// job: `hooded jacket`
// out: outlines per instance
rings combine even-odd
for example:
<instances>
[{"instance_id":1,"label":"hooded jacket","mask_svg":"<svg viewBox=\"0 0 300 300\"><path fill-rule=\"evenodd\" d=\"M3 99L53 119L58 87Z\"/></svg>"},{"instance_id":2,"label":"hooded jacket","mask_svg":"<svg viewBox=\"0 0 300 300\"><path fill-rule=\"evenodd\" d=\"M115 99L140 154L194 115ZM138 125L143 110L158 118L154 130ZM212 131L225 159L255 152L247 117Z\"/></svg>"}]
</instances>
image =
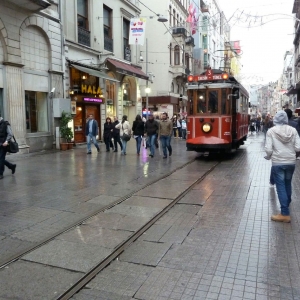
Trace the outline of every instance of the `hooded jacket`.
<instances>
[{"instance_id":1,"label":"hooded jacket","mask_svg":"<svg viewBox=\"0 0 300 300\"><path fill-rule=\"evenodd\" d=\"M285 112L279 111L274 118L274 122L275 126L271 128L267 131L266 138L266 142L265 149L267 156L271 157L272 161L272 165L290 165L296 163L296 152L300 152L300 139L296 129L288 125L287 126L288 120Z\"/></svg>"}]
</instances>

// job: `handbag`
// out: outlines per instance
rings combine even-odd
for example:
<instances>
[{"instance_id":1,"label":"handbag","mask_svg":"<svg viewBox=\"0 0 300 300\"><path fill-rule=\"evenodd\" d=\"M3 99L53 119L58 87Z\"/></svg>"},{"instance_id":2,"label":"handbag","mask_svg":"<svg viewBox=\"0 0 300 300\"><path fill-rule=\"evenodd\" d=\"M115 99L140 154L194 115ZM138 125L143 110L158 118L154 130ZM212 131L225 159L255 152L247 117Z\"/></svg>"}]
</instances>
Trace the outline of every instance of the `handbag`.
<instances>
[{"instance_id":1,"label":"handbag","mask_svg":"<svg viewBox=\"0 0 300 300\"><path fill-rule=\"evenodd\" d=\"M123 136L122 134L121 139L125 141L129 141L131 139L131 135L123 133ZM122 124L122 129L124 133L124 131L123 126Z\"/></svg>"},{"instance_id":2,"label":"handbag","mask_svg":"<svg viewBox=\"0 0 300 300\"><path fill-rule=\"evenodd\" d=\"M18 153L19 151L19 147L17 142L16 141L14 135L11 140L9 142L7 148L7 152L12 153Z\"/></svg>"}]
</instances>

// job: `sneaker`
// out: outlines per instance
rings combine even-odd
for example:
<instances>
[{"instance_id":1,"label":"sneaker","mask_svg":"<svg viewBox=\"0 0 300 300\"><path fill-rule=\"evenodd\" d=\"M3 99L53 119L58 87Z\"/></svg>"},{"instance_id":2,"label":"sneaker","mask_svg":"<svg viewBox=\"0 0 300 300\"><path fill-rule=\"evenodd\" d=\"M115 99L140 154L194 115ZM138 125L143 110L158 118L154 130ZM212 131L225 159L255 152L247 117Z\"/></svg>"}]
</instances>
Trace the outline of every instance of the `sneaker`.
<instances>
[{"instance_id":1,"label":"sneaker","mask_svg":"<svg viewBox=\"0 0 300 300\"><path fill-rule=\"evenodd\" d=\"M153 158L153 155L152 154L148 154L150 155L148 156Z\"/></svg>"},{"instance_id":2,"label":"sneaker","mask_svg":"<svg viewBox=\"0 0 300 300\"><path fill-rule=\"evenodd\" d=\"M291 221L291 217L289 216L285 216L281 214L277 214L279 215L273 215L271 216L271 220L279 222L290 223Z\"/></svg>"},{"instance_id":3,"label":"sneaker","mask_svg":"<svg viewBox=\"0 0 300 300\"><path fill-rule=\"evenodd\" d=\"M100 152L100 148L98 146L97 150L98 154Z\"/></svg>"},{"instance_id":4,"label":"sneaker","mask_svg":"<svg viewBox=\"0 0 300 300\"><path fill-rule=\"evenodd\" d=\"M13 175L14 173L15 175L16 168L16 164L14 164L11 169Z\"/></svg>"},{"instance_id":5,"label":"sneaker","mask_svg":"<svg viewBox=\"0 0 300 300\"><path fill-rule=\"evenodd\" d=\"M173 155L172 154L172 150L170 151L169 152L169 156Z\"/></svg>"}]
</instances>

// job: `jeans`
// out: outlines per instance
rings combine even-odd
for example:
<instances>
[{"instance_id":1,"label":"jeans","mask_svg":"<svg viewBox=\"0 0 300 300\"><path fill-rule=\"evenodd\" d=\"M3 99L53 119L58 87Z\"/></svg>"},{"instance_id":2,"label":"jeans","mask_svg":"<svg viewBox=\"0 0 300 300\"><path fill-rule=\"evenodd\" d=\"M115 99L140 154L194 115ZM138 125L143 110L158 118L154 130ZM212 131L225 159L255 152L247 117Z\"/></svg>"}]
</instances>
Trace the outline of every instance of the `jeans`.
<instances>
[{"instance_id":1,"label":"jeans","mask_svg":"<svg viewBox=\"0 0 300 300\"><path fill-rule=\"evenodd\" d=\"M117 144L119 144L122 151L123 145L122 147L122 143L120 139L120 135L116 135L118 136L114 136L114 147L115 151L119 151L118 150Z\"/></svg>"},{"instance_id":2,"label":"jeans","mask_svg":"<svg viewBox=\"0 0 300 300\"><path fill-rule=\"evenodd\" d=\"M125 154L126 154L127 143L128 142L122 139L122 152L120 153Z\"/></svg>"},{"instance_id":3,"label":"jeans","mask_svg":"<svg viewBox=\"0 0 300 300\"><path fill-rule=\"evenodd\" d=\"M182 138L182 128L180 127L177 128L178 132L178 137L181 138Z\"/></svg>"},{"instance_id":4,"label":"jeans","mask_svg":"<svg viewBox=\"0 0 300 300\"><path fill-rule=\"evenodd\" d=\"M10 170L13 166L15 166L6 160L5 159L7 151L6 152L6 147L0 146L0 175L2 176L4 172L5 168L5 166L9 168Z\"/></svg>"},{"instance_id":5,"label":"jeans","mask_svg":"<svg viewBox=\"0 0 300 300\"><path fill-rule=\"evenodd\" d=\"M100 149L97 143L96 138L96 137L91 134L93 133L89 133L87 137L87 149L88 153L91 152L91 139L93 143L99 152Z\"/></svg>"},{"instance_id":6,"label":"jeans","mask_svg":"<svg viewBox=\"0 0 300 300\"><path fill-rule=\"evenodd\" d=\"M274 185L275 183L274 175L274 171L272 167L271 166L270 179L270 184Z\"/></svg>"},{"instance_id":7,"label":"jeans","mask_svg":"<svg viewBox=\"0 0 300 300\"><path fill-rule=\"evenodd\" d=\"M160 136L160 139L162 147L164 157L167 157L167 148L169 152L169 155L173 154L172 153L172 148L170 143L171 139L171 136Z\"/></svg>"},{"instance_id":8,"label":"jeans","mask_svg":"<svg viewBox=\"0 0 300 300\"><path fill-rule=\"evenodd\" d=\"M182 138L185 139L186 139L186 135L187 131L186 129L182 129Z\"/></svg>"},{"instance_id":9,"label":"jeans","mask_svg":"<svg viewBox=\"0 0 300 300\"><path fill-rule=\"evenodd\" d=\"M140 154L140 150L142 141L142 136L138 136L135 138L136 142L137 154Z\"/></svg>"},{"instance_id":10,"label":"jeans","mask_svg":"<svg viewBox=\"0 0 300 300\"><path fill-rule=\"evenodd\" d=\"M155 144L156 136L158 135L154 134L152 135L148 135L148 141L150 149L150 154L154 156L155 152Z\"/></svg>"},{"instance_id":11,"label":"jeans","mask_svg":"<svg viewBox=\"0 0 300 300\"><path fill-rule=\"evenodd\" d=\"M295 165L277 165L272 167L273 176L275 181L278 196L281 208L281 214L285 216L289 216L290 214L289 210L289 206L291 202L292 190L292 185L291 185L293 174L295 169Z\"/></svg>"}]
</instances>

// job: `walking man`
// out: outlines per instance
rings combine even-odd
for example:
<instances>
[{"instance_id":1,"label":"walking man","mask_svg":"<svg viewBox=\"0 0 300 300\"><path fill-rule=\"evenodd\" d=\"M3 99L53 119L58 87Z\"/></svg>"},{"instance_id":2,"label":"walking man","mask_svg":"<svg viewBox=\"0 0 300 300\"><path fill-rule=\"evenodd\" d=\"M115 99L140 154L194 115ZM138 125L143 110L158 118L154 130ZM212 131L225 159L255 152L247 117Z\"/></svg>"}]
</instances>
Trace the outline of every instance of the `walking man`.
<instances>
[{"instance_id":1,"label":"walking man","mask_svg":"<svg viewBox=\"0 0 300 300\"><path fill-rule=\"evenodd\" d=\"M296 160L296 155L300 155L300 139L296 129L288 125L288 118L285 111L281 110L276 113L273 122L275 126L269 129L266 134L266 142L265 149L267 156L271 158L272 162L272 167L271 172L273 176L276 186L278 196L281 208L281 213L276 215L272 215L271 219L274 221L283 222L291 222L289 207L291 202L292 190L292 179L295 168Z\"/></svg>"},{"instance_id":2,"label":"walking man","mask_svg":"<svg viewBox=\"0 0 300 300\"><path fill-rule=\"evenodd\" d=\"M120 136L120 129L117 129L116 126L117 125L119 124L118 118L115 116L114 115L113 130L114 147L114 152L118 152L118 148L117 144L119 144L122 152L123 149L122 142L121 143Z\"/></svg>"},{"instance_id":3,"label":"walking man","mask_svg":"<svg viewBox=\"0 0 300 300\"><path fill-rule=\"evenodd\" d=\"M86 131L85 129L87 140L87 154L91 154L91 140L95 146L96 147L98 152L100 151L99 145L98 144L96 140L96 136L98 135L98 124L96 120L94 118L92 114L91 115L90 113L88 122L86 124Z\"/></svg>"},{"instance_id":4,"label":"walking man","mask_svg":"<svg viewBox=\"0 0 300 300\"><path fill-rule=\"evenodd\" d=\"M164 159L167 158L167 148L169 152L169 156L173 155L172 154L172 148L170 143L173 130L173 125L172 121L167 119L167 113L163 113L162 115L162 119L159 123L159 137L161 142L163 153L163 157Z\"/></svg>"},{"instance_id":5,"label":"walking man","mask_svg":"<svg viewBox=\"0 0 300 300\"><path fill-rule=\"evenodd\" d=\"M3 179L3 175L5 168L5 166L9 168L12 172L12 174L14 174L16 169L16 164L13 164L9 162L5 159L7 151L7 147L9 142L13 136L10 124L1 117L0 118L0 180Z\"/></svg>"},{"instance_id":6,"label":"walking man","mask_svg":"<svg viewBox=\"0 0 300 300\"><path fill-rule=\"evenodd\" d=\"M147 137L148 143L150 148L150 152L149 156L153 158L155 153L155 143L157 135L159 128L159 124L154 118L153 114L148 115L148 119L145 124L144 130Z\"/></svg>"}]
</instances>

